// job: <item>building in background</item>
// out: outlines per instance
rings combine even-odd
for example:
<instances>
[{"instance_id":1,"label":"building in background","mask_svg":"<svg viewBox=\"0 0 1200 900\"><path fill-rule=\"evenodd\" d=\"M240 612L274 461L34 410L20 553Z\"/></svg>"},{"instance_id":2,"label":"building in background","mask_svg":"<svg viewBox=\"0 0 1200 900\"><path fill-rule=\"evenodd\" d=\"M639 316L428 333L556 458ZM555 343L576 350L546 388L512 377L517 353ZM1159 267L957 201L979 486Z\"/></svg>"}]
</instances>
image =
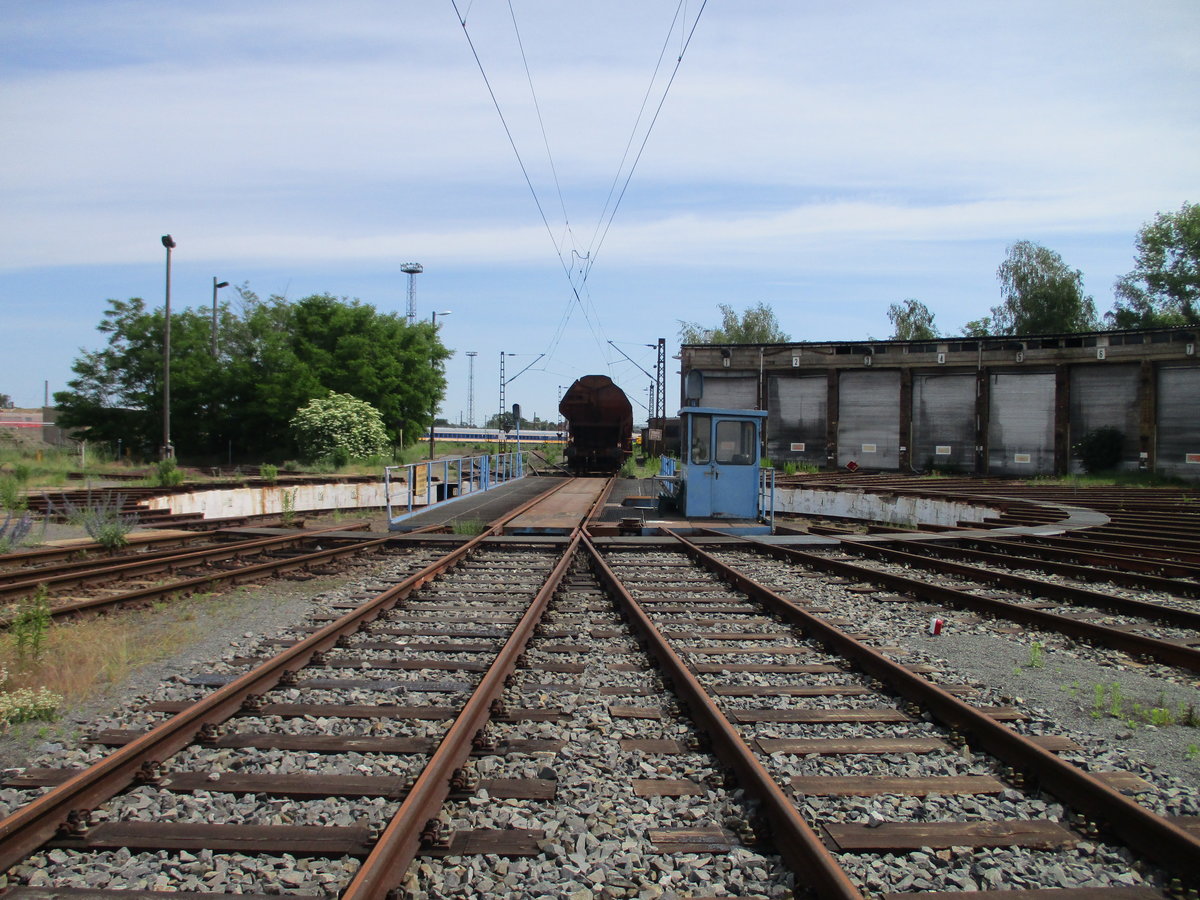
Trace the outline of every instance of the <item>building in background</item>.
<instances>
[{"instance_id":1,"label":"building in background","mask_svg":"<svg viewBox=\"0 0 1200 900\"><path fill-rule=\"evenodd\" d=\"M1123 435L1120 468L1200 479L1200 370L1195 327L1060 335L939 339L921 342L893 341L825 342L748 345L684 345L681 349L682 405L767 410L764 453L778 468L791 461L820 467L1009 476L1060 475L1082 471L1071 450L1086 434L1102 427L1116 427Z\"/></svg>"}]
</instances>

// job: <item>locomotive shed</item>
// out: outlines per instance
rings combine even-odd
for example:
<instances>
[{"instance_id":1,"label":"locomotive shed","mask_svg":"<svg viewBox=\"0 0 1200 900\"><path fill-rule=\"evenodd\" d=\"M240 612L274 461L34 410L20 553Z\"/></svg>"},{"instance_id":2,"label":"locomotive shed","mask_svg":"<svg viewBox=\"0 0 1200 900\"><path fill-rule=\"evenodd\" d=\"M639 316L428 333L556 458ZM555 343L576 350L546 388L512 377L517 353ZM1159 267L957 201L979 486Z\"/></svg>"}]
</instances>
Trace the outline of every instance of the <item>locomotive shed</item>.
<instances>
[{"instance_id":1,"label":"locomotive shed","mask_svg":"<svg viewBox=\"0 0 1200 900\"><path fill-rule=\"evenodd\" d=\"M1120 682L1126 698L1178 707L1196 700L1200 557L1195 492L1176 489L1062 489L1000 481L829 474L781 479L778 489L820 495L837 513L777 521L776 534L736 536L697 526L681 535L678 518L645 507L654 484L618 478L590 511L582 500L568 504L593 533L506 534L504 519L565 478L530 477L428 509L408 522L423 529L459 518L495 521L495 536L347 532L346 541L382 541L344 583L312 597L303 622L293 617L95 721L81 744L43 752L25 771L7 773L0 838L10 896L139 896L138 891L346 896L479 897L845 897L1048 890L1051 898L1185 896L1197 883L1200 770L1186 761L1189 726L1135 727L1107 713L1093 719L1092 684ZM895 524L898 509L919 509L928 527ZM638 536L613 533L633 509L643 523ZM105 772L106 788L82 788L86 765ZM885 513L869 523L853 516L868 497ZM146 746L174 724L185 728L160 748Z\"/></svg>"}]
</instances>

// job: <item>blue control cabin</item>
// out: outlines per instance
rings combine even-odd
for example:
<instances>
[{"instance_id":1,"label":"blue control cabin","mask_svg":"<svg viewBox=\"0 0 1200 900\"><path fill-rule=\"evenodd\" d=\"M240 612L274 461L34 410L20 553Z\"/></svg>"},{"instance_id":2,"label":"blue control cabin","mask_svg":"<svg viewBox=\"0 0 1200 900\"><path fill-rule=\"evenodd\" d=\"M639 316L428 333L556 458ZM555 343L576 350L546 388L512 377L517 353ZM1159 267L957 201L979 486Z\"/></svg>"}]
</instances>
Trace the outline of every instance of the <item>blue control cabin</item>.
<instances>
[{"instance_id":1,"label":"blue control cabin","mask_svg":"<svg viewBox=\"0 0 1200 900\"><path fill-rule=\"evenodd\" d=\"M689 519L725 519L756 520L763 511L760 487L760 460L761 432L767 411L688 407L681 410L682 456L677 471L663 478L665 493L670 496L679 512Z\"/></svg>"}]
</instances>

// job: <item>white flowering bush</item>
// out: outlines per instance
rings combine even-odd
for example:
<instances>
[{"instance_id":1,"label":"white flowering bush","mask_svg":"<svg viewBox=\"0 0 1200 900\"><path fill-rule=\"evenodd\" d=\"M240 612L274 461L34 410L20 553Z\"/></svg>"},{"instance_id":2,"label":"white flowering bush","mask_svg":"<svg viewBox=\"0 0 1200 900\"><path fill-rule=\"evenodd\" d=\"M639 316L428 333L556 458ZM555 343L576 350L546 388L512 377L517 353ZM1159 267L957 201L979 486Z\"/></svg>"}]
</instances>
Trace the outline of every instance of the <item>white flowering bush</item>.
<instances>
[{"instance_id":1,"label":"white flowering bush","mask_svg":"<svg viewBox=\"0 0 1200 900\"><path fill-rule=\"evenodd\" d=\"M29 721L40 720L51 721L56 718L58 710L64 700L62 696L44 687L22 688L11 691L0 690L0 728L6 729L13 724ZM0 665L0 685L8 681L8 671Z\"/></svg>"},{"instance_id":2,"label":"white flowering bush","mask_svg":"<svg viewBox=\"0 0 1200 900\"><path fill-rule=\"evenodd\" d=\"M339 462L366 458L383 452L389 443L381 414L373 406L348 394L331 393L327 397L314 399L296 413L288 425L302 455L311 460L331 458Z\"/></svg>"}]
</instances>

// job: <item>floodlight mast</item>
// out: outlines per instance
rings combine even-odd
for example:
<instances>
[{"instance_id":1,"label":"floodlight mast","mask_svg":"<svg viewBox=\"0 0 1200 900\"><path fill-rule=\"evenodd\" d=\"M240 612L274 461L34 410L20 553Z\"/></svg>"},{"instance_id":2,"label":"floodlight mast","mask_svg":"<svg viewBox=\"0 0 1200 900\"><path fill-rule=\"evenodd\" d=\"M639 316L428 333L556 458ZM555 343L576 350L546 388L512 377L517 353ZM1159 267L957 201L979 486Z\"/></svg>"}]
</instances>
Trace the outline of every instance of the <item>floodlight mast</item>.
<instances>
[{"instance_id":1,"label":"floodlight mast","mask_svg":"<svg viewBox=\"0 0 1200 900\"><path fill-rule=\"evenodd\" d=\"M410 262L404 263L401 267L401 271L408 275L407 303L407 320L409 325L414 325L416 313L415 300L415 275L423 272L423 267L420 263Z\"/></svg>"},{"instance_id":2,"label":"floodlight mast","mask_svg":"<svg viewBox=\"0 0 1200 900\"><path fill-rule=\"evenodd\" d=\"M478 351L466 351L465 355L467 356L469 362L468 385L468 404L467 423L468 427L475 427L474 379L474 360L478 355Z\"/></svg>"}]
</instances>

